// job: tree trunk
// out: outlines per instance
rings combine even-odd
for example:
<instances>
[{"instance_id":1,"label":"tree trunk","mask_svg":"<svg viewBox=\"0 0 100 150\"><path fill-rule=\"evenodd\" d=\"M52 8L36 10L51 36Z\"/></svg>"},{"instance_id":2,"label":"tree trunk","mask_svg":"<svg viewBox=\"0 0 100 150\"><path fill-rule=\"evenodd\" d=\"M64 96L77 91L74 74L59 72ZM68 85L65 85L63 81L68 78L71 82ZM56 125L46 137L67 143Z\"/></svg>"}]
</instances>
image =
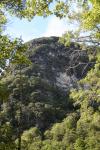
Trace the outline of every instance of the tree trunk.
<instances>
[{"instance_id":1,"label":"tree trunk","mask_svg":"<svg viewBox=\"0 0 100 150\"><path fill-rule=\"evenodd\" d=\"M19 133L18 140L18 150L21 150L21 135Z\"/></svg>"}]
</instances>

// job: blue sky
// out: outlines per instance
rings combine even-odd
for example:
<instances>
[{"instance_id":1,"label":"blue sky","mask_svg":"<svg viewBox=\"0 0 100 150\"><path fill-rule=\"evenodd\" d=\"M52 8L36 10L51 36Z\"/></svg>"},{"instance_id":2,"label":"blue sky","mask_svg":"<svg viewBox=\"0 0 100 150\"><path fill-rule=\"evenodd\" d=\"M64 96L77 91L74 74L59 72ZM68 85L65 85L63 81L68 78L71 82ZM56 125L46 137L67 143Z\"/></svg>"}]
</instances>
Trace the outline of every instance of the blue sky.
<instances>
[{"instance_id":1,"label":"blue sky","mask_svg":"<svg viewBox=\"0 0 100 150\"><path fill-rule=\"evenodd\" d=\"M35 38L42 37L47 36L45 37L52 36L61 36L64 32L65 34L65 31L70 29L74 27L72 26L70 26L67 21L67 19L65 19L61 20L55 17L56 16L51 16L46 18L40 17L36 17L29 22L27 19L23 19L21 20L18 18L13 16L7 15L8 19L7 27L5 33L10 35L12 37L21 37L23 40L25 42Z\"/></svg>"}]
</instances>

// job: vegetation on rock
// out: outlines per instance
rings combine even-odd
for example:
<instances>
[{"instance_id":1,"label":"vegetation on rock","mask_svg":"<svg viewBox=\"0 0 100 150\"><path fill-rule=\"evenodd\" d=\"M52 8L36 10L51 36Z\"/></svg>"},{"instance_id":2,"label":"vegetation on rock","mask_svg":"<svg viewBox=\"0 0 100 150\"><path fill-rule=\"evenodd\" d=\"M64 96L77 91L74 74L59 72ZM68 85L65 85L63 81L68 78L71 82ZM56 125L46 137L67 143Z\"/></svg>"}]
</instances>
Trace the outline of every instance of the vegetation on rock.
<instances>
[{"instance_id":1,"label":"vegetation on rock","mask_svg":"<svg viewBox=\"0 0 100 150\"><path fill-rule=\"evenodd\" d=\"M4 72L0 78L0 150L13 150L17 149L19 150L23 149L28 150L100 150L100 84L100 8L100 0L88 0L78 1L68 0L67 2L61 1L56 1L48 0L50 1L22 0L1 0L0 3L0 72L7 69L7 73ZM13 40L8 37L3 35L2 33L7 22L4 12L5 10L21 18L25 17L30 19L37 15L45 17L49 15L54 14L58 17L62 18L66 16L73 22L77 20L79 27L77 32L68 32L59 40L67 46L66 49L63 44L59 44L57 38L45 39L38 39L38 40L29 42L29 48L26 53L26 46L22 44L22 41L17 39ZM25 63L26 59L25 54L27 54L32 62L29 67ZM7 63L8 58L10 63L16 63L7 67ZM54 8L49 6L54 2ZM83 31L86 31L86 34L82 36ZM79 43L83 43L81 48ZM65 69L68 76L65 75ZM83 76L85 79L80 80ZM69 84L65 84L66 81Z\"/></svg>"}]
</instances>

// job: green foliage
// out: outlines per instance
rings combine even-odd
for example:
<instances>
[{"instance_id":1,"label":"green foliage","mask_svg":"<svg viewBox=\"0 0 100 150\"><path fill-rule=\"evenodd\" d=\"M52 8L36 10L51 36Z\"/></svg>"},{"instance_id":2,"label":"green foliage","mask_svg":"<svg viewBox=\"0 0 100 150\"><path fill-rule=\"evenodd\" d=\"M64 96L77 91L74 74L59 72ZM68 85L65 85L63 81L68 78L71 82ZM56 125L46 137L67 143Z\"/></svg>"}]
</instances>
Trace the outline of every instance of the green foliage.
<instances>
[{"instance_id":1,"label":"green foliage","mask_svg":"<svg viewBox=\"0 0 100 150\"><path fill-rule=\"evenodd\" d=\"M30 128L28 131L24 131L24 132L21 137L22 143L22 149L24 149L31 150L32 146L31 144L35 142L35 143L41 141L41 133L35 126L34 128ZM35 144L34 143L34 145L35 145Z\"/></svg>"},{"instance_id":2,"label":"green foliage","mask_svg":"<svg viewBox=\"0 0 100 150\"><path fill-rule=\"evenodd\" d=\"M77 139L74 146L75 148L75 150L84 150L85 148L84 140L80 138L78 139Z\"/></svg>"},{"instance_id":3,"label":"green foliage","mask_svg":"<svg viewBox=\"0 0 100 150\"><path fill-rule=\"evenodd\" d=\"M99 99L100 87L100 72L99 67L100 69L100 64L97 59L97 65L96 63L95 68L90 71L85 78L86 79L81 80L80 83L83 88L79 89L78 93L77 90L73 90L70 96L71 96L71 99L72 97L75 102L76 100L76 103L80 103L81 105L82 110L84 111L89 107L93 107L95 111L96 108L96 110L99 109L100 97ZM99 53L98 56L100 55Z\"/></svg>"},{"instance_id":4,"label":"green foliage","mask_svg":"<svg viewBox=\"0 0 100 150\"><path fill-rule=\"evenodd\" d=\"M7 123L3 125L0 127L0 150L12 150L10 149L15 150L15 144L13 140L12 133L12 129L9 122L5 122Z\"/></svg>"},{"instance_id":5,"label":"green foliage","mask_svg":"<svg viewBox=\"0 0 100 150\"><path fill-rule=\"evenodd\" d=\"M7 85L2 83L0 83L0 101L3 100L3 101L7 100L7 99L9 96L9 92L7 88Z\"/></svg>"},{"instance_id":6,"label":"green foliage","mask_svg":"<svg viewBox=\"0 0 100 150\"><path fill-rule=\"evenodd\" d=\"M88 0L86 1L78 1L74 2L73 6L73 11L69 6L69 12L67 13L69 21L69 22L73 23L77 23L78 28L75 30L70 31L66 31L66 32L63 37L59 40L67 45L71 43L69 42L76 42L84 44L89 44L96 45L96 46L100 45L100 11L99 7L100 5L100 1L96 0L90 1L92 0Z\"/></svg>"},{"instance_id":7,"label":"green foliage","mask_svg":"<svg viewBox=\"0 0 100 150\"><path fill-rule=\"evenodd\" d=\"M28 0L24 1L20 0L16 1L17 0L1 0L0 3L0 70L5 69L6 67L6 62L9 58L9 61L15 63L25 65L26 60L29 64L29 62L26 58L24 53L26 48L19 39L12 40L7 36L3 36L2 33L7 21L5 15L3 11L6 10L13 14L14 14L21 18L26 17L31 20L35 15L42 16L46 16L54 14L58 17L62 18L66 16L73 22L77 20L79 24L79 28L77 32L72 31L65 34L62 40L66 45L70 44L70 41L74 42L91 44L96 47L92 50L95 52L90 55L90 59L92 60L95 58L96 62L94 67L87 75L84 79L80 81L80 88L72 90L70 97L73 103L74 108L73 113L67 114L67 116L62 122L54 124L51 129L48 129L44 134L39 131L39 128L42 127L42 121L47 121L46 118L51 119L50 122L57 120L59 117L62 111L61 107L65 105L65 101L61 97L59 104L57 99L61 96L57 93L55 95L56 100L54 103L54 99L50 99L49 104L48 102L46 90L47 88L50 93L51 91L58 92L55 88L49 86L47 83L40 79L35 77L28 80L26 76L17 76L15 80L13 76L11 79L6 78L10 81L14 79L13 83L6 84L0 79L0 100L5 100L10 94L10 97L13 102L9 110L9 106L6 109L6 113L5 117L2 116L5 112L0 108L1 125L0 130L0 149L3 150L15 150L15 145L14 141L17 136L13 137L14 134L10 124L7 121L9 120L14 127L18 129L18 118L21 118L22 124L26 124L23 121L23 117L27 118L28 122L32 120L31 126L37 122L38 124L38 128L32 128L29 126L24 128L30 128L28 131L24 131L22 134L22 149L29 150L68 150L100 150L100 52L100 48L96 46L100 45L100 6L100 0L75 1L73 4L73 0L68 0L67 3L62 1L55 1L55 6L52 9L50 6L54 1L52 0L46 1L42 0L38 2L39 1L33 0ZM39 91L34 91L37 87L43 89L44 96L42 98L42 93L38 90ZM81 36L81 33L86 30L89 35ZM21 102L16 103L21 95L23 98ZM22 108L22 112L19 112L20 103ZM28 90L29 94L25 98L25 94ZM12 116L7 116L7 113L11 115ZM21 71L17 70L18 74ZM32 70L30 68L29 72ZM52 113L52 117L50 117ZM25 70L28 71L28 69ZM36 118L36 120L33 119Z\"/></svg>"},{"instance_id":8,"label":"green foliage","mask_svg":"<svg viewBox=\"0 0 100 150\"><path fill-rule=\"evenodd\" d=\"M26 17L30 20L31 19L35 16L37 15L39 16L43 16L45 17L49 15L54 14L59 17L61 18L66 16L67 11L68 13L68 8L67 3L65 6L65 4L62 0L61 2L59 1L55 1L55 2L52 0L45 1L43 0L39 1L39 2L35 0L24 0L26 1L21 0L17 1L16 0L8 1L10 0L3 1L1 0L0 3L1 8L4 8L12 14L14 14L21 18ZM52 3L55 4L54 8L51 8L50 6Z\"/></svg>"},{"instance_id":9,"label":"green foliage","mask_svg":"<svg viewBox=\"0 0 100 150\"><path fill-rule=\"evenodd\" d=\"M80 118L78 118L78 114L77 115L73 113L73 114L70 114L70 117L66 117L66 119L63 120L63 122L54 124L54 126L49 130L46 131L44 135L44 140L42 140L40 137L38 140L34 138L34 141L31 140L29 140L28 145L30 150L32 149L32 147L35 147L33 149L39 149L39 148L43 150L51 150L54 149L55 150L84 150L84 149L88 150L92 150L95 149L99 150L100 147L100 135L98 131L100 130L100 128L97 128L96 126L94 128L93 123L88 120L85 120L85 117L82 118L83 114L81 116ZM74 119L74 123L72 123L70 122L71 126L73 126L73 127L70 128L70 126L69 126L69 120L71 120L69 118L72 117ZM99 125L99 122L96 122L98 126ZM75 123L77 125L73 126L73 124ZM36 137L38 137L38 132ZM24 137L25 140L27 137ZM27 145L25 150L27 149ZM77 119L75 119L76 117L77 116ZM34 135L34 132L33 132L33 135ZM88 116L91 117L91 116ZM97 118L97 115L96 118ZM92 119L94 118L91 119L93 121ZM30 139L30 138L27 138Z\"/></svg>"},{"instance_id":10,"label":"green foliage","mask_svg":"<svg viewBox=\"0 0 100 150\"><path fill-rule=\"evenodd\" d=\"M16 76L10 73L6 75L5 76L5 80L4 77L1 81L3 84L3 82L6 83L9 93L7 91L6 95L2 93L5 97L8 93L9 102L8 103L10 102L9 106L9 110L6 106L6 110L9 115L7 115L8 117L14 125L15 120L17 122L20 115L19 112L19 107L21 104L22 114L21 112L22 124L22 130L24 130L24 128L28 128L32 126L36 125L42 130L43 130L49 126L52 122L55 122L55 120L61 120L65 114L67 106L66 100L69 99L64 96L62 98L62 94L59 93L59 89L58 89L52 85L51 85L46 81L42 79L39 77L32 76L32 75L29 77L30 74L27 74L28 70L25 71L23 67L21 77L20 79L20 71L18 68L16 71ZM18 127L17 123L16 122L16 131ZM3 100L3 97L1 97L1 100ZM31 75L33 72L32 70ZM11 115L14 114L14 116ZM49 118L47 117L50 116ZM30 121L31 118L31 123Z\"/></svg>"}]
</instances>

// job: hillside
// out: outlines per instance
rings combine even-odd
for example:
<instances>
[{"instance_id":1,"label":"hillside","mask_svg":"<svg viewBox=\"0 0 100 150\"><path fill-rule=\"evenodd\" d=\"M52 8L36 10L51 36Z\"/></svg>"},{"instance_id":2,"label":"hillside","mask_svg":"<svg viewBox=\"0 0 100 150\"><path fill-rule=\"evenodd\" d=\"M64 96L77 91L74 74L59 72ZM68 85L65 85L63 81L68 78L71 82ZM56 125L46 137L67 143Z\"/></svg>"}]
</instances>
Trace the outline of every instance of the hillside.
<instances>
[{"instance_id":1,"label":"hillside","mask_svg":"<svg viewBox=\"0 0 100 150\"><path fill-rule=\"evenodd\" d=\"M18 109L16 105L22 105L22 123L24 126L23 128L27 129L28 128L35 125L44 130L46 128L52 123L61 120L65 116L67 112L72 111L72 105L69 100L69 90L72 88L78 88L78 83L76 82L86 75L87 71L92 67L88 66L85 68L87 62L89 61L86 52L83 52L83 51L79 54L81 47L78 45L71 44L70 47L66 47L62 44L60 44L57 37L52 37L50 38L41 38L33 40L27 43L29 46L29 50L28 48L27 53L32 63L30 66L21 66L21 80L20 77L20 70L18 65L16 66L11 66L11 70L6 76L5 80L8 80L9 85L8 87L10 91L9 99L9 103L7 103L8 110L7 111L8 115L11 111L11 114L7 116L7 120L11 121L13 125L17 127L17 122L16 118L15 118L18 112ZM21 93L23 94L20 94L20 85L21 87ZM85 71L83 72L84 67Z\"/></svg>"},{"instance_id":2,"label":"hillside","mask_svg":"<svg viewBox=\"0 0 100 150\"><path fill-rule=\"evenodd\" d=\"M67 128L76 128L76 124L80 117L79 110L81 106L75 104L74 106L69 94L72 89L80 90L81 86L78 82L81 79L86 76L87 72L90 70L93 65L92 63L89 63L88 55L85 50L83 52L80 45L72 43L70 46L66 47L63 44L59 43L59 37L51 37L49 38L43 38L35 39L26 43L29 47L26 53L32 63L29 65L12 65L8 69L1 81L1 82L5 84L7 88L6 88L8 95L5 95L4 99L1 100L1 105L0 109L1 113L0 119L1 125L6 124L4 123L9 122L12 128L13 133L14 137L12 138L17 139L18 135L22 133L26 130L30 129L29 132L33 132L37 137L37 133L42 139L46 138L50 138L48 134L52 136L56 134L52 132L57 128L57 135L58 141L62 139L58 134L58 130L61 130L62 127L64 131L61 131L61 136L63 136L63 132L67 132L64 124L68 123L68 119L73 125ZM53 129L44 134L45 131L54 125ZM7 96L7 102L2 103L2 102ZM73 132L73 136L77 135ZM53 123L58 123L57 126ZM52 140L55 137L51 137ZM24 134L21 138L23 139ZM63 123L61 121L64 119ZM31 127L36 127L32 129ZM75 132L75 130L72 131Z\"/></svg>"}]
</instances>

